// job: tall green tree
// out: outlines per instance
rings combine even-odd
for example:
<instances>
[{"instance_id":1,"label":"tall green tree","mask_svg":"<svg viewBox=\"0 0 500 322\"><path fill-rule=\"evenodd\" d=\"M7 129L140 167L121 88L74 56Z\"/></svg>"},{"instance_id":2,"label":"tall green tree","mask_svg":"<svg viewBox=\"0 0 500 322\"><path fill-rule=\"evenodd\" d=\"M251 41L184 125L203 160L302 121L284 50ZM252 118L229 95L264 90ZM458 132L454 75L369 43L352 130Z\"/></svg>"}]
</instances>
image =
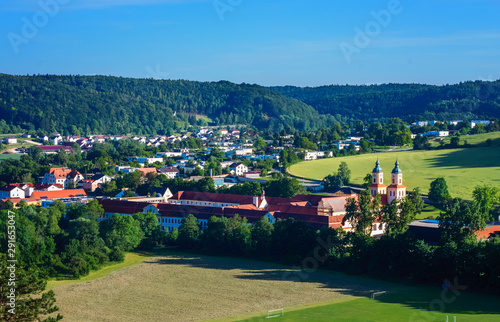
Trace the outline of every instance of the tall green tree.
<instances>
[{"instance_id":1,"label":"tall green tree","mask_svg":"<svg viewBox=\"0 0 500 322\"><path fill-rule=\"evenodd\" d=\"M345 220L349 221L354 228L356 232L365 234L370 235L372 230L372 225L375 218L379 215L380 209L380 196L378 195L373 199L369 190L363 190L358 196L357 200L354 198L349 198L345 207L346 211Z\"/></svg>"},{"instance_id":2,"label":"tall green tree","mask_svg":"<svg viewBox=\"0 0 500 322\"><path fill-rule=\"evenodd\" d=\"M189 215L181 220L181 226L179 227L177 240L180 246L189 249L193 248L197 246L201 236L202 232L199 224L196 217L190 213Z\"/></svg>"},{"instance_id":3,"label":"tall green tree","mask_svg":"<svg viewBox=\"0 0 500 322\"><path fill-rule=\"evenodd\" d=\"M459 198L455 198L448 204L444 213L442 213L438 216L439 226L442 232L442 240L445 242L453 242L460 245L464 243L477 242L476 232L484 229L486 225L486 214L481 210L481 206L475 201L468 203Z\"/></svg>"},{"instance_id":4,"label":"tall green tree","mask_svg":"<svg viewBox=\"0 0 500 322\"><path fill-rule=\"evenodd\" d=\"M430 200L435 201L433 202L443 203L450 199L451 197L449 193L448 188L446 181L443 177L440 177L435 179L435 180L431 182L428 196Z\"/></svg>"},{"instance_id":5,"label":"tall green tree","mask_svg":"<svg viewBox=\"0 0 500 322\"><path fill-rule=\"evenodd\" d=\"M13 264L8 264L6 254L0 253L0 320L5 322L18 321L38 321L53 322L62 320L63 316L60 314L54 315L59 309L55 304L56 300L54 291L51 290L42 294L46 287L47 281L46 277L36 265L28 267L23 265ZM15 281L10 280L12 266L15 266ZM13 293L16 301L11 301ZM15 292L10 291L15 288Z\"/></svg>"},{"instance_id":6,"label":"tall green tree","mask_svg":"<svg viewBox=\"0 0 500 322\"><path fill-rule=\"evenodd\" d=\"M137 247L144 237L144 233L140 227L141 222L128 215L124 215L114 214L111 218L101 221L100 228L101 235L106 244L110 249L114 249L116 247L124 251L129 251Z\"/></svg>"}]
</instances>

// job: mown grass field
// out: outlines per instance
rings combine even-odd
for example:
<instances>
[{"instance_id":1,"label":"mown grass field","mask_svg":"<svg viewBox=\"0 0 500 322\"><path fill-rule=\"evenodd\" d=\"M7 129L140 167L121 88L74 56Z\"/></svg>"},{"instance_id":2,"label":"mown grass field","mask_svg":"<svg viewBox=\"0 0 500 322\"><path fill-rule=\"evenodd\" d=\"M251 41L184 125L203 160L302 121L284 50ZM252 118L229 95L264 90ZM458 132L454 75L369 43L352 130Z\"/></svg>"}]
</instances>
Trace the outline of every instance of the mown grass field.
<instances>
[{"instance_id":1,"label":"mown grass field","mask_svg":"<svg viewBox=\"0 0 500 322\"><path fill-rule=\"evenodd\" d=\"M199 321L264 311L278 307L286 307L338 300L370 294L373 290L388 289L395 290L399 287L382 282L333 273L317 272L300 276L291 268L274 264L241 259L203 256L167 252L165 255L148 258L141 263L120 269L94 280L71 281L53 286L60 311L68 321Z\"/></svg>"},{"instance_id":2,"label":"mown grass field","mask_svg":"<svg viewBox=\"0 0 500 322\"><path fill-rule=\"evenodd\" d=\"M340 162L345 161L351 170L351 181L355 184L362 184L364 176L372 171L378 157L384 172L384 182L389 185L391 172L397 159L403 172L404 183L410 190L419 186L424 194L428 193L431 182L436 178L441 176L445 178L452 196L470 199L475 186L480 185L500 186L500 147L494 145L490 147L481 147L462 149L455 149L420 151L411 151L369 154L358 155L346 157L332 158L298 163L290 167L289 172L293 175L300 177L319 180L337 170Z\"/></svg>"},{"instance_id":3,"label":"mown grass field","mask_svg":"<svg viewBox=\"0 0 500 322\"><path fill-rule=\"evenodd\" d=\"M443 308L439 301L442 295L439 287L415 287L332 272L300 272L281 265L243 259L202 256L163 250L163 255L128 253L122 268L109 266L79 281L50 282L55 292L60 311L68 321L200 321L216 319L216 321L270 321L264 317L267 310L283 307L286 315L272 319L276 321L329 321L333 320L356 321L444 321L447 314L457 316L458 321L498 321L499 314L498 297L466 293L462 293L450 302L452 293L448 293ZM371 292L380 290L387 290L389 295L373 300L369 299Z\"/></svg>"},{"instance_id":4,"label":"mown grass field","mask_svg":"<svg viewBox=\"0 0 500 322\"><path fill-rule=\"evenodd\" d=\"M0 154L0 161L2 161L8 159L13 159L20 160L22 154Z\"/></svg>"},{"instance_id":5,"label":"mown grass field","mask_svg":"<svg viewBox=\"0 0 500 322\"><path fill-rule=\"evenodd\" d=\"M456 296L449 290L443 298L440 290L435 288L411 287L373 300L367 297L355 298L328 304L321 304L315 307L300 309L291 308L285 309L282 317L273 318L272 321L313 321L317 322L328 321L439 321L446 321L447 315L450 322L456 317L456 321L498 321L500 312L495 303L500 299L495 297L482 295L463 293ZM239 320L241 321L269 321L268 319L260 317Z\"/></svg>"}]
</instances>

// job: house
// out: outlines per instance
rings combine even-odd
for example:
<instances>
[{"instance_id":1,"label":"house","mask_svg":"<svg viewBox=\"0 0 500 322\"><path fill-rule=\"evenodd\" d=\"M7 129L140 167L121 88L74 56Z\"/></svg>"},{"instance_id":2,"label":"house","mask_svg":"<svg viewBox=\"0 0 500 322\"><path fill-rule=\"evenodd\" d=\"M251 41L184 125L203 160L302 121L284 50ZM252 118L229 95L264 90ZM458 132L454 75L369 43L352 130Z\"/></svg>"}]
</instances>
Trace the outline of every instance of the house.
<instances>
[{"instance_id":1,"label":"house","mask_svg":"<svg viewBox=\"0 0 500 322\"><path fill-rule=\"evenodd\" d=\"M34 188L34 191L51 191L64 190L64 185L62 184L56 184L50 183L46 184L42 183L38 183Z\"/></svg>"},{"instance_id":2,"label":"house","mask_svg":"<svg viewBox=\"0 0 500 322\"><path fill-rule=\"evenodd\" d=\"M33 134L25 133L21 136L24 138L30 138L33 136L31 135Z\"/></svg>"},{"instance_id":3,"label":"house","mask_svg":"<svg viewBox=\"0 0 500 322\"><path fill-rule=\"evenodd\" d=\"M130 166L116 166L115 168L115 172L123 171L122 172L124 173L128 173L133 172L137 170L138 169Z\"/></svg>"},{"instance_id":4,"label":"house","mask_svg":"<svg viewBox=\"0 0 500 322\"><path fill-rule=\"evenodd\" d=\"M35 199L31 198L27 198L21 199L23 198L14 197L16 198L10 198L0 199L0 209L4 209L5 207L7 202L9 201L13 204L14 208L18 208L18 204L22 201L26 202L26 205L30 206L31 205L37 205L40 203Z\"/></svg>"},{"instance_id":5,"label":"house","mask_svg":"<svg viewBox=\"0 0 500 322\"><path fill-rule=\"evenodd\" d=\"M95 174L95 175L90 178L90 179L95 181L99 184L103 184L111 181L113 179L107 175L103 174Z\"/></svg>"},{"instance_id":6,"label":"house","mask_svg":"<svg viewBox=\"0 0 500 322\"><path fill-rule=\"evenodd\" d=\"M17 138L15 137L6 137L4 141L7 144L17 144Z\"/></svg>"},{"instance_id":7,"label":"house","mask_svg":"<svg viewBox=\"0 0 500 322\"><path fill-rule=\"evenodd\" d=\"M472 120L470 123L470 127L473 128L478 124L483 124L487 126L491 123L490 122L489 120Z\"/></svg>"},{"instance_id":8,"label":"house","mask_svg":"<svg viewBox=\"0 0 500 322\"><path fill-rule=\"evenodd\" d=\"M140 172L145 176L149 173L155 173L155 174L157 173L157 169L153 167L151 168L139 168L135 171L139 171Z\"/></svg>"},{"instance_id":9,"label":"house","mask_svg":"<svg viewBox=\"0 0 500 322\"><path fill-rule=\"evenodd\" d=\"M161 197L164 199L163 202L167 202L167 200L173 196L169 188L158 187L154 187L151 192L151 196L157 197Z\"/></svg>"},{"instance_id":10,"label":"house","mask_svg":"<svg viewBox=\"0 0 500 322\"><path fill-rule=\"evenodd\" d=\"M234 163L229 166L230 173L239 176L243 176L244 172L248 172L248 167L246 166L242 163Z\"/></svg>"},{"instance_id":11,"label":"house","mask_svg":"<svg viewBox=\"0 0 500 322\"><path fill-rule=\"evenodd\" d=\"M165 166L161 168L157 171L161 174L163 174L167 176L167 178L172 179L179 177L180 173L179 169L173 166L169 166L165 167Z\"/></svg>"},{"instance_id":12,"label":"house","mask_svg":"<svg viewBox=\"0 0 500 322\"><path fill-rule=\"evenodd\" d=\"M49 172L45 174L42 180L42 183L49 184L53 184L55 183L63 185L65 189L71 186L75 186L80 181L84 179L84 177L77 170L73 170L68 168L50 168Z\"/></svg>"},{"instance_id":13,"label":"house","mask_svg":"<svg viewBox=\"0 0 500 322\"><path fill-rule=\"evenodd\" d=\"M23 190L25 195L24 199L25 198L28 198L32 193L34 191L34 187L36 187L31 183L11 183L6 186L9 186L14 187L14 186L19 188ZM1 195L0 198L1 199L2 199Z\"/></svg>"},{"instance_id":14,"label":"house","mask_svg":"<svg viewBox=\"0 0 500 322\"><path fill-rule=\"evenodd\" d=\"M229 133L227 129L220 129L220 131L221 135L226 136L224 135L228 135L228 133Z\"/></svg>"},{"instance_id":15,"label":"house","mask_svg":"<svg viewBox=\"0 0 500 322\"><path fill-rule=\"evenodd\" d=\"M97 174L88 179L86 179L82 180L82 186L84 190L93 192L98 188L100 188L102 184L109 182L112 180L109 176L102 174Z\"/></svg>"},{"instance_id":16,"label":"house","mask_svg":"<svg viewBox=\"0 0 500 322\"><path fill-rule=\"evenodd\" d=\"M41 148L43 153L48 154L57 154L62 148L67 154L69 153L71 148L70 146L60 145L52 145L50 146L39 146L37 147Z\"/></svg>"},{"instance_id":17,"label":"house","mask_svg":"<svg viewBox=\"0 0 500 322\"><path fill-rule=\"evenodd\" d=\"M164 161L162 157L156 157L152 158L144 157L129 157L128 160L130 162L136 161L140 163L140 164L144 164L147 162L148 164L152 164L156 162L160 162L161 163Z\"/></svg>"},{"instance_id":18,"label":"house","mask_svg":"<svg viewBox=\"0 0 500 322\"><path fill-rule=\"evenodd\" d=\"M25 192L25 191L16 185L12 184L13 185L8 185L1 187L0 188L0 199L13 198L19 198L23 199L26 197Z\"/></svg>"},{"instance_id":19,"label":"house","mask_svg":"<svg viewBox=\"0 0 500 322\"><path fill-rule=\"evenodd\" d=\"M164 158L162 157L172 158L181 157L183 153L181 152L159 152L157 153L156 154L156 158Z\"/></svg>"},{"instance_id":20,"label":"house","mask_svg":"<svg viewBox=\"0 0 500 322\"><path fill-rule=\"evenodd\" d=\"M425 135L430 136L445 137L449 136L449 131L429 131L425 133L427 134Z\"/></svg>"}]
</instances>

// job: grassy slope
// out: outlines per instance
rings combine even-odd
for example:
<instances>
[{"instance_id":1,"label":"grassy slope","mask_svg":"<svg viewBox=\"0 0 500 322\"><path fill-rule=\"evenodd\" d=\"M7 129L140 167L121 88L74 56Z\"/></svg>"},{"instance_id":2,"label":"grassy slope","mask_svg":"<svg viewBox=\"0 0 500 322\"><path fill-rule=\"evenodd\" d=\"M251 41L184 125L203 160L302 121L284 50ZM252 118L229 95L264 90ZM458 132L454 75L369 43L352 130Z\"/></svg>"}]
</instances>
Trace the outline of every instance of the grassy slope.
<instances>
[{"instance_id":1,"label":"grassy slope","mask_svg":"<svg viewBox=\"0 0 500 322\"><path fill-rule=\"evenodd\" d=\"M384 182L388 185L390 178L390 173L394 166L394 162L398 159L403 173L404 184L410 189L420 187L423 193L427 193L431 182L436 178L442 176L446 179L451 196L470 199L473 188L478 185L486 185L500 186L500 150L499 146L458 149L423 151L412 151L358 155L347 157L325 159L298 163L290 167L290 173L296 176L314 179L321 179L337 170L340 162L345 161L351 170L351 181L356 184L362 184L364 176L372 171L378 157L384 172Z\"/></svg>"},{"instance_id":2,"label":"grassy slope","mask_svg":"<svg viewBox=\"0 0 500 322\"><path fill-rule=\"evenodd\" d=\"M54 280L48 281L47 286L47 290L53 289L54 287L63 285L67 285L82 282L90 281L98 279L120 269L138 264L149 258L154 255L153 253L137 252L135 253L126 253L125 259L122 263L118 263L103 267L99 270L91 272L90 274L81 278L77 280Z\"/></svg>"}]
</instances>

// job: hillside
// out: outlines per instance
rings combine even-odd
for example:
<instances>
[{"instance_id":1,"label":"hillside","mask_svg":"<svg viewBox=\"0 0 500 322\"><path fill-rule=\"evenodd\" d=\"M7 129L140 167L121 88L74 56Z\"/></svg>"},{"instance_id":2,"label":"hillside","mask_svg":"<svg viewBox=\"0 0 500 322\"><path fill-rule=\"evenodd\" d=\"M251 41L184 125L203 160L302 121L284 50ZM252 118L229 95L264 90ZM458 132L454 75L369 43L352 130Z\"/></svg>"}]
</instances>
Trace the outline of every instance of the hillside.
<instances>
[{"instance_id":1,"label":"hillside","mask_svg":"<svg viewBox=\"0 0 500 322\"><path fill-rule=\"evenodd\" d=\"M333 122L333 117L321 115L311 107L298 100L286 97L258 85L243 84L239 85L225 81L215 82L199 82L179 80L161 80L98 76L15 76L0 74L0 116L9 124L20 125L27 129L49 131L62 131L66 133L166 134L188 128L190 124L204 125L195 119L198 114L210 117L216 125L249 124L261 129L270 129L278 131L287 126L302 130L312 130L327 126Z\"/></svg>"},{"instance_id":2,"label":"hillside","mask_svg":"<svg viewBox=\"0 0 500 322\"><path fill-rule=\"evenodd\" d=\"M317 87L307 87L303 88L290 86L276 87L269 87L274 91L283 95L300 100L312 106L321 114L330 114L343 121L360 119L366 122L398 117L406 121L433 119L439 120L462 119L468 119L483 116L500 118L500 80L492 82L479 81L471 82L465 82L453 85L436 86L419 84L389 84L362 86L336 85Z\"/></svg>"},{"instance_id":3,"label":"hillside","mask_svg":"<svg viewBox=\"0 0 500 322\"><path fill-rule=\"evenodd\" d=\"M500 148L496 144L490 147L483 147L460 149L449 149L425 151L411 151L358 155L346 157L323 159L315 161L307 161L296 164L290 167L289 172L296 176L318 180L323 178L337 169L342 161L347 163L352 172L352 183L362 185L364 176L372 171L375 163L378 158L384 171L384 182L388 183L396 158L400 163L400 167L403 172L404 185L410 190L420 186L422 193L427 194L432 181L438 177L445 177L452 197L459 197L471 200L474 187L480 185L499 186L500 176L500 164L496 161L500 159Z\"/></svg>"}]
</instances>

